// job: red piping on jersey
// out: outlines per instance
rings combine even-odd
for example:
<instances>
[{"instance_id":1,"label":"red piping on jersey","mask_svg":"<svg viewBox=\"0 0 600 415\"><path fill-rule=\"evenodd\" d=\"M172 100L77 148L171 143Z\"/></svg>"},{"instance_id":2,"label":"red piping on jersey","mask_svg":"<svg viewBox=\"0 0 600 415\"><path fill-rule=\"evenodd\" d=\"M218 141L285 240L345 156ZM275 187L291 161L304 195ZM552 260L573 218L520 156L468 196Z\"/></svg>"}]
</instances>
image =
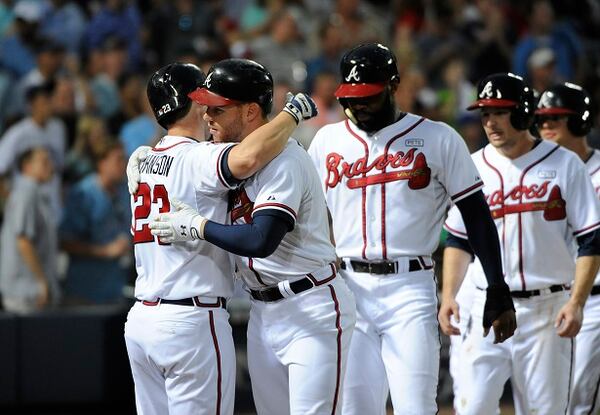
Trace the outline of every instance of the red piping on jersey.
<instances>
[{"instance_id":1,"label":"red piping on jersey","mask_svg":"<svg viewBox=\"0 0 600 415\"><path fill-rule=\"evenodd\" d=\"M451 200L454 201L458 198L459 198L475 189L479 187L483 187L483 181L480 181L462 191L458 193L453 196L451 196Z\"/></svg>"},{"instance_id":2,"label":"red piping on jersey","mask_svg":"<svg viewBox=\"0 0 600 415\"><path fill-rule=\"evenodd\" d=\"M260 275L253 267L253 258L249 257L248 258L248 265L249 269L253 272L258 282L264 286L268 286L264 282L260 276Z\"/></svg>"},{"instance_id":3,"label":"red piping on jersey","mask_svg":"<svg viewBox=\"0 0 600 415\"><path fill-rule=\"evenodd\" d=\"M216 355L217 363L217 393L216 410L215 414L220 415L221 401L222 396L221 385L222 380L221 363L221 356L219 347L218 340L216 333L214 319L212 310L210 310L209 313L210 328Z\"/></svg>"},{"instance_id":4,"label":"red piping on jersey","mask_svg":"<svg viewBox=\"0 0 600 415\"><path fill-rule=\"evenodd\" d=\"M521 212L518 212L518 227L519 249L519 271L521 276L522 286L522 290L526 291L526 285L525 281L524 268L522 227L522 216ZM519 181L519 185L522 188L525 176L529 170L547 158L556 151L560 147L557 145L545 155L524 169L520 177ZM523 192L520 192L519 199L519 203L522 204ZM503 206L504 208L504 201Z\"/></svg>"},{"instance_id":5,"label":"red piping on jersey","mask_svg":"<svg viewBox=\"0 0 600 415\"><path fill-rule=\"evenodd\" d=\"M574 232L573 233L574 236L577 236L583 233L584 232L596 227L598 227L600 226L600 222L596 222L598 223L593 224L582 229Z\"/></svg>"},{"instance_id":6,"label":"red piping on jersey","mask_svg":"<svg viewBox=\"0 0 600 415\"><path fill-rule=\"evenodd\" d=\"M467 233L462 232L455 229L451 227L446 224L444 224L444 227L451 233L463 236L468 237Z\"/></svg>"},{"instance_id":7,"label":"red piping on jersey","mask_svg":"<svg viewBox=\"0 0 600 415\"><path fill-rule=\"evenodd\" d=\"M297 217L296 213L293 209L286 205L279 203L265 203L258 205L254 206L253 213L257 211L266 207L277 207L282 209L286 211L292 215L295 221Z\"/></svg>"},{"instance_id":8,"label":"red piping on jersey","mask_svg":"<svg viewBox=\"0 0 600 415\"><path fill-rule=\"evenodd\" d=\"M544 211L547 207L549 203L546 201L536 202L524 203L516 204L504 205L500 208L492 210L491 211L492 218L495 219L500 218L506 215L519 213L538 211Z\"/></svg>"},{"instance_id":9,"label":"red piping on jersey","mask_svg":"<svg viewBox=\"0 0 600 415\"><path fill-rule=\"evenodd\" d=\"M342 347L341 343L342 339L341 314L340 312L339 303L333 286L329 285L329 287L334 304L336 315L336 322L337 336L336 340L337 344L337 353L336 376L336 382L335 393L333 402L333 406L331 414L335 415L337 407L339 395L340 386L341 382L342 363L341 358Z\"/></svg>"},{"instance_id":10,"label":"red piping on jersey","mask_svg":"<svg viewBox=\"0 0 600 415\"><path fill-rule=\"evenodd\" d=\"M381 183L381 207L382 211L381 213L382 217L381 224L382 228L381 231L382 253L382 257L384 260L387 259L386 231L386 206L385 181ZM394 141L409 133L411 131L426 119L422 117L412 125L406 129L389 140L385 147L384 154L384 160L388 159L389 150ZM387 166L385 164L383 169L382 174L385 175Z\"/></svg>"},{"instance_id":11,"label":"red piping on jersey","mask_svg":"<svg viewBox=\"0 0 600 415\"><path fill-rule=\"evenodd\" d=\"M332 280L336 277L337 274L335 266L331 263L329 265L332 271L332 274L324 279L319 281L310 273L306 274L306 275L315 286L319 286L324 284Z\"/></svg>"},{"instance_id":12,"label":"red piping on jersey","mask_svg":"<svg viewBox=\"0 0 600 415\"><path fill-rule=\"evenodd\" d=\"M491 169L498 175L500 182L500 190L503 196L504 194L504 186L503 177L499 170L495 167L488 161L486 157L485 152L486 146L482 151L482 156L483 160L488 166ZM502 220L502 247L505 253L506 252L505 233L506 227L505 218L503 215ZM503 256L502 261L504 265L505 261ZM503 272L503 278L505 275L505 269ZM503 203L504 205L504 200ZM524 280L523 283L524 285Z\"/></svg>"},{"instance_id":13,"label":"red piping on jersey","mask_svg":"<svg viewBox=\"0 0 600 415\"><path fill-rule=\"evenodd\" d=\"M191 141L181 141L166 147L157 148L157 147L152 148L152 151L159 152L165 151L174 147L181 144L186 144L186 143L190 144L194 143Z\"/></svg>"},{"instance_id":14,"label":"red piping on jersey","mask_svg":"<svg viewBox=\"0 0 600 415\"><path fill-rule=\"evenodd\" d=\"M362 226L363 244L362 255L363 259L367 259L366 254L367 241L366 224L366 187L362 187ZM347 129L351 134L351 135L357 139L363 144L365 153L365 163L368 164L369 151L367 143L350 128L349 121L347 118L345 121L345 125ZM364 172L362 177L366 177L366 172Z\"/></svg>"},{"instance_id":15,"label":"red piping on jersey","mask_svg":"<svg viewBox=\"0 0 600 415\"><path fill-rule=\"evenodd\" d=\"M595 175L599 170L600 172L600 167L599 167L588 175L592 176Z\"/></svg>"},{"instance_id":16,"label":"red piping on jersey","mask_svg":"<svg viewBox=\"0 0 600 415\"><path fill-rule=\"evenodd\" d=\"M217 158L217 167L216 165L217 171L217 176L222 184L227 188L231 188L231 186L227 183L222 175L221 168L221 161L223 153L232 146L225 146L221 151L219 154Z\"/></svg>"}]
</instances>

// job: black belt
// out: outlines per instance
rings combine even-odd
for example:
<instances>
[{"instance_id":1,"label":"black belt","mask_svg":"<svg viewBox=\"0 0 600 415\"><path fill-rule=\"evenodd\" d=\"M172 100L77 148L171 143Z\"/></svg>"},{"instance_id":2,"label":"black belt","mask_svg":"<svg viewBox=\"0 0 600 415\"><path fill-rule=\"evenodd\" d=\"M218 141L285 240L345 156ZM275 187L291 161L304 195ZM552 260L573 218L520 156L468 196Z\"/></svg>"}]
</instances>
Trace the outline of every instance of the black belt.
<instances>
[{"instance_id":1,"label":"black belt","mask_svg":"<svg viewBox=\"0 0 600 415\"><path fill-rule=\"evenodd\" d=\"M590 295L599 295L600 293L600 285L596 285L595 287L594 285L591 291Z\"/></svg>"},{"instance_id":2,"label":"black belt","mask_svg":"<svg viewBox=\"0 0 600 415\"><path fill-rule=\"evenodd\" d=\"M281 293L277 285L269 288L258 290L250 289L250 293L253 298L260 301L267 302L271 302L281 300L285 298ZM311 288L315 286L313 282L307 277L294 281L289 284L291 290L296 294L298 294Z\"/></svg>"},{"instance_id":3,"label":"black belt","mask_svg":"<svg viewBox=\"0 0 600 415\"><path fill-rule=\"evenodd\" d=\"M511 291L511 296L515 298L529 298L534 296L538 296L542 293L540 289L536 289L532 290L516 291ZM563 285L553 285L549 287L550 292L553 293L567 290L567 288Z\"/></svg>"},{"instance_id":4,"label":"black belt","mask_svg":"<svg viewBox=\"0 0 600 415\"><path fill-rule=\"evenodd\" d=\"M393 274L398 273L398 262L389 262L385 261L381 262L365 262L350 260L350 263L354 272L377 274ZM413 272L423 270L427 270L433 268L433 265L429 266L425 265L424 259L411 259L409 262L409 267L408 272ZM342 260L341 267L342 269L346 269L346 263Z\"/></svg>"},{"instance_id":5,"label":"black belt","mask_svg":"<svg viewBox=\"0 0 600 415\"><path fill-rule=\"evenodd\" d=\"M205 303L200 301L198 297L193 297L189 298L175 300L165 299L159 299L156 301L150 301L137 299L137 301L147 306L156 306L159 304L169 304L187 306L193 306L209 308L226 308L227 300L222 297L218 297L215 303Z\"/></svg>"}]
</instances>

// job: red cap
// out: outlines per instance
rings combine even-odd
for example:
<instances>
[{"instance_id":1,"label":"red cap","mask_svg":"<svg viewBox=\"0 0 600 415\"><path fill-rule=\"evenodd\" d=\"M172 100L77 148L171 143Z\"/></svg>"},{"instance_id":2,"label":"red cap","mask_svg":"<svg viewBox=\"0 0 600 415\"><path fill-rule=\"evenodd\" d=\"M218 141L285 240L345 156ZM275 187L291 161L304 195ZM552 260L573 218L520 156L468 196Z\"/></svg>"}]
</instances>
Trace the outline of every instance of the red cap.
<instances>
[{"instance_id":1,"label":"red cap","mask_svg":"<svg viewBox=\"0 0 600 415\"><path fill-rule=\"evenodd\" d=\"M205 88L200 88L200 87L188 94L188 97L197 103L203 105L215 107L218 106L224 106L238 103L238 101L223 97L212 92Z\"/></svg>"},{"instance_id":2,"label":"red cap","mask_svg":"<svg viewBox=\"0 0 600 415\"><path fill-rule=\"evenodd\" d=\"M353 98L366 97L376 95L380 93L384 90L386 83L342 83L337 89L334 94L338 98Z\"/></svg>"},{"instance_id":3,"label":"red cap","mask_svg":"<svg viewBox=\"0 0 600 415\"><path fill-rule=\"evenodd\" d=\"M567 108L555 107L551 107L553 108L540 108L535 111L536 116L537 115L564 115L575 114L576 112L571 110Z\"/></svg>"},{"instance_id":4,"label":"red cap","mask_svg":"<svg viewBox=\"0 0 600 415\"><path fill-rule=\"evenodd\" d=\"M518 105L518 103L512 100L498 99L490 98L485 99L480 99L474 102L469 106L468 105L467 110L473 110L485 107L492 107L505 108L514 107Z\"/></svg>"}]
</instances>

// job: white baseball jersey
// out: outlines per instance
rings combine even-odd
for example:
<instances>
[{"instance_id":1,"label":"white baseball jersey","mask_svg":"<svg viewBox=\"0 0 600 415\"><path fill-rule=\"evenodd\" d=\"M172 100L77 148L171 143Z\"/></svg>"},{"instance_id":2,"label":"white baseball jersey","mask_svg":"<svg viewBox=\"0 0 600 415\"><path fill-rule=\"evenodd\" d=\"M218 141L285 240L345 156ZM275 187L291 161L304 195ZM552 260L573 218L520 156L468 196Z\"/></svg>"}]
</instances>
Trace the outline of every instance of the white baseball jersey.
<instances>
[{"instance_id":1,"label":"white baseball jersey","mask_svg":"<svg viewBox=\"0 0 600 415\"><path fill-rule=\"evenodd\" d=\"M392 259L402 256L429 255L435 250L438 244L441 227L449 200L457 201L479 190L483 185L463 140L453 129L441 122L436 122L409 113L399 121L371 135L359 129L348 120L326 126L318 131L308 151L317 168L334 222L333 226L338 256L365 260Z\"/></svg>"},{"instance_id":2,"label":"white baseball jersey","mask_svg":"<svg viewBox=\"0 0 600 415\"><path fill-rule=\"evenodd\" d=\"M591 179L591 181L597 196L600 198L600 150L594 150L592 155L586 162L586 167ZM594 285L600 285L600 271L595 279Z\"/></svg>"},{"instance_id":3,"label":"white baseball jersey","mask_svg":"<svg viewBox=\"0 0 600 415\"><path fill-rule=\"evenodd\" d=\"M258 289L273 285L283 280L292 280L304 277L311 272L318 281L332 276L332 268L326 266L335 261L335 251L330 239L326 204L320 188L318 177L306 152L296 140L290 139L282 153L243 185L235 197L231 214L232 222L236 224L251 223L252 217L256 212L266 209L275 209L289 216L294 221L294 229L286 234L274 253L266 258L253 258L241 257L237 258L240 275L248 287Z\"/></svg>"},{"instance_id":4,"label":"white baseball jersey","mask_svg":"<svg viewBox=\"0 0 600 415\"><path fill-rule=\"evenodd\" d=\"M222 153L233 144L215 144L207 142L197 142L191 138L176 136L165 136L140 164L141 178L137 194L132 198L132 231L135 250L136 267L138 275L135 286L135 295L138 299L154 301L158 298L167 299L181 299L196 296L214 296L231 297L233 290L233 259L227 252L205 241L196 241L174 244L163 244L151 234L148 225L158 214L170 211L170 200L178 199L195 208L201 215L218 223L227 223L227 192L234 187L226 183L220 170Z\"/></svg>"},{"instance_id":5,"label":"white baseball jersey","mask_svg":"<svg viewBox=\"0 0 600 415\"><path fill-rule=\"evenodd\" d=\"M491 144L472 155L473 159L479 170L485 184L484 193L497 227L501 248L505 278L511 290L516 291L546 288L555 284L567 284L571 282L575 269L572 247L575 237L583 235L600 227L600 210L587 172L581 160L573 153L560 147L556 144L543 140L529 152L514 160L504 157ZM468 238L459 210L453 206L444 227L455 236ZM487 283L480 263L477 259L473 265L477 271L472 274L478 287L485 288Z\"/></svg>"}]
</instances>

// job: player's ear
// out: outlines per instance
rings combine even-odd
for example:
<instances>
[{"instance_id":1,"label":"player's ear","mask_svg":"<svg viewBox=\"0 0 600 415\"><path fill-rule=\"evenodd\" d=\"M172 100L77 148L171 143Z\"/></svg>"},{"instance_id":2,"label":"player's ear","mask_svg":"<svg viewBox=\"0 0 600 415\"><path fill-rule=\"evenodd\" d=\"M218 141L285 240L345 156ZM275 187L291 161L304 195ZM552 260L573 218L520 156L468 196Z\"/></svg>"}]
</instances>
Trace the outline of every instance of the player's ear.
<instances>
[{"instance_id":1,"label":"player's ear","mask_svg":"<svg viewBox=\"0 0 600 415\"><path fill-rule=\"evenodd\" d=\"M243 112L244 116L248 122L252 122L258 118L262 118L262 110L260 106L256 103L247 103L249 104L244 104Z\"/></svg>"}]
</instances>

